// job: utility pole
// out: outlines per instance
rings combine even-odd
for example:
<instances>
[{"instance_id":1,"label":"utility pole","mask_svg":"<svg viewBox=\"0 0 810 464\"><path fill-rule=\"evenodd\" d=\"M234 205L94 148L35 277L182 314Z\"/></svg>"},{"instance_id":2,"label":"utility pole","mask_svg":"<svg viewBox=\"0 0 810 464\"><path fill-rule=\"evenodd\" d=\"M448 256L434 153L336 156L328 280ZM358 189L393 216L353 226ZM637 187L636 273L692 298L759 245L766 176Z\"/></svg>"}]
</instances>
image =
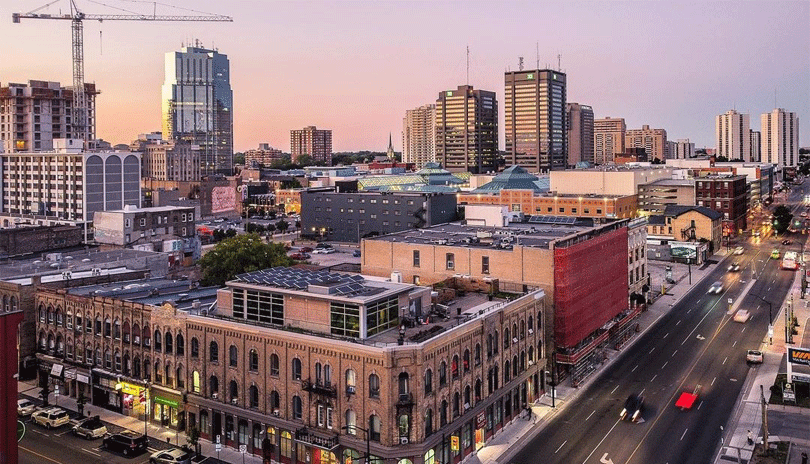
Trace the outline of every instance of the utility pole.
<instances>
[{"instance_id":1,"label":"utility pole","mask_svg":"<svg viewBox=\"0 0 810 464\"><path fill-rule=\"evenodd\" d=\"M764 389L763 385L760 385L761 394L762 416L762 428L763 444L764 452L767 454L769 450L768 441L769 437L768 436L767 409L767 403L764 394Z\"/></svg>"}]
</instances>

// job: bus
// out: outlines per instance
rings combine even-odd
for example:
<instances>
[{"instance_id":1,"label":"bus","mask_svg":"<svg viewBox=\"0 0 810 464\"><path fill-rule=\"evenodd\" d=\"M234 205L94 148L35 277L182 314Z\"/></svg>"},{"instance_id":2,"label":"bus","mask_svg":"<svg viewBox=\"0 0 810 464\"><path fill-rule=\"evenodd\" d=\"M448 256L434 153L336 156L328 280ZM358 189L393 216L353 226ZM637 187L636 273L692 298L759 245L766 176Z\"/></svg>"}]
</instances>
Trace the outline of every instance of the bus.
<instances>
[{"instance_id":1,"label":"bus","mask_svg":"<svg viewBox=\"0 0 810 464\"><path fill-rule=\"evenodd\" d=\"M798 269L797 253L793 251L788 251L784 253L781 265L782 269L794 270Z\"/></svg>"}]
</instances>

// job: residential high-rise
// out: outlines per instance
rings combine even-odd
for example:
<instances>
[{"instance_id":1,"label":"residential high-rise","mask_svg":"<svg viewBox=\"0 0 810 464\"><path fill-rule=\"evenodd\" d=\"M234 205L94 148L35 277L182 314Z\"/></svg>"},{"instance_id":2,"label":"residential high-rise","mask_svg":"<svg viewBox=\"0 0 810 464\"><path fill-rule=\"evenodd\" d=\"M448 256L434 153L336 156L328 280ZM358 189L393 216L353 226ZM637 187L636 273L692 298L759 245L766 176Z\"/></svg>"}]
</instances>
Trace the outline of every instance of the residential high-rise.
<instances>
[{"instance_id":1,"label":"residential high-rise","mask_svg":"<svg viewBox=\"0 0 810 464\"><path fill-rule=\"evenodd\" d=\"M772 112L761 115L761 161L781 166L798 166L799 136L799 122L796 112L787 112L781 108L776 108Z\"/></svg>"},{"instance_id":2,"label":"residential high-rise","mask_svg":"<svg viewBox=\"0 0 810 464\"><path fill-rule=\"evenodd\" d=\"M627 130L625 134L625 148L644 148L647 154L648 160L652 161L656 159L662 161L666 159L667 135L666 130L662 129L650 129L649 125L643 125L641 129L635 129Z\"/></svg>"},{"instance_id":3,"label":"residential high-rise","mask_svg":"<svg viewBox=\"0 0 810 464\"><path fill-rule=\"evenodd\" d=\"M555 169L565 169L567 161L566 100L566 74L556 70L537 70L505 72L505 136L506 166L519 165L531 172L540 172Z\"/></svg>"},{"instance_id":4,"label":"residential high-rise","mask_svg":"<svg viewBox=\"0 0 810 464\"><path fill-rule=\"evenodd\" d=\"M73 92L72 87L63 87L57 82L29 80L27 84L10 83L0 88L0 145L7 152L50 151L54 149L53 140L63 138L81 138L72 125ZM91 140L95 139L95 96L99 93L92 83L85 85L88 108L88 120L87 129Z\"/></svg>"},{"instance_id":5,"label":"residential high-rise","mask_svg":"<svg viewBox=\"0 0 810 464\"><path fill-rule=\"evenodd\" d=\"M221 54L216 50L202 48L198 45L193 47L184 47L178 52L168 52L165 56L165 76L162 88L163 122L163 133L167 140L181 140L200 147L200 176L206 176L219 173L229 175L233 172L233 97L229 76L229 62L227 55Z\"/></svg>"},{"instance_id":6,"label":"residential high-rise","mask_svg":"<svg viewBox=\"0 0 810 464\"><path fill-rule=\"evenodd\" d=\"M716 116L716 128L717 156L721 156L731 160L735 160L752 161L751 157L750 142L750 115L738 113L734 110L729 110L726 113Z\"/></svg>"},{"instance_id":7,"label":"residential high-rise","mask_svg":"<svg viewBox=\"0 0 810 464\"><path fill-rule=\"evenodd\" d=\"M421 169L427 163L431 163L436 161L436 145L435 141L436 131L436 104L430 104L406 111L406 115L403 119L403 124L402 161L405 163L414 163L417 169Z\"/></svg>"},{"instance_id":8,"label":"residential high-rise","mask_svg":"<svg viewBox=\"0 0 810 464\"><path fill-rule=\"evenodd\" d=\"M467 171L477 174L495 171L497 167L498 139L498 114L497 101L495 92L480 90L475 90L472 86L463 85L454 90L450 90L440 93L436 103L436 160L451 172L460 172Z\"/></svg>"},{"instance_id":9,"label":"residential high-rise","mask_svg":"<svg viewBox=\"0 0 810 464\"><path fill-rule=\"evenodd\" d=\"M761 131L750 130L750 143L751 161L757 162L761 161Z\"/></svg>"},{"instance_id":10,"label":"residential high-rise","mask_svg":"<svg viewBox=\"0 0 810 464\"><path fill-rule=\"evenodd\" d=\"M577 103L566 103L566 110L567 144L568 148L567 161L567 166L575 166L578 162L583 161L593 163L594 149L593 150L594 136L594 116L592 108L586 105L581 105Z\"/></svg>"},{"instance_id":11,"label":"residential high-rise","mask_svg":"<svg viewBox=\"0 0 810 464\"><path fill-rule=\"evenodd\" d=\"M274 148L267 143L260 143L257 149L252 149L245 151L245 166L249 169L254 163L269 167L274 163L284 159L284 156L281 150Z\"/></svg>"},{"instance_id":12,"label":"residential high-rise","mask_svg":"<svg viewBox=\"0 0 810 464\"><path fill-rule=\"evenodd\" d=\"M670 157L676 159L687 159L695 157L695 143L690 142L690 139L686 139L678 139L675 143L675 152L670 154Z\"/></svg>"},{"instance_id":13,"label":"residential high-rise","mask_svg":"<svg viewBox=\"0 0 810 464\"><path fill-rule=\"evenodd\" d=\"M328 166L332 164L332 130L320 130L313 126L308 126L299 130L291 130L291 158L293 162L297 162L297 158L304 155L311 157L313 162L321 162Z\"/></svg>"},{"instance_id":14,"label":"residential high-rise","mask_svg":"<svg viewBox=\"0 0 810 464\"><path fill-rule=\"evenodd\" d=\"M625 150L625 142L626 126L624 118L613 118L609 117L594 120L594 139L593 146L594 150L593 159L594 164L601 165L608 163L613 162L615 156L624 154Z\"/></svg>"}]
</instances>

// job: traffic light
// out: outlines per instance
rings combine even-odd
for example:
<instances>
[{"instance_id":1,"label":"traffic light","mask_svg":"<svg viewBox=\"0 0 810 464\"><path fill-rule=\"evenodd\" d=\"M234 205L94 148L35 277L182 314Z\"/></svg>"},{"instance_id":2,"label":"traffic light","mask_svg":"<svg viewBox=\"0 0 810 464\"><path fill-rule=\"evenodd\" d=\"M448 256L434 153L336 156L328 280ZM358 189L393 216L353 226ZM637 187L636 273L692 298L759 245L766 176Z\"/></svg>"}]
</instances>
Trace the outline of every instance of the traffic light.
<instances>
[{"instance_id":1,"label":"traffic light","mask_svg":"<svg viewBox=\"0 0 810 464\"><path fill-rule=\"evenodd\" d=\"M43 406L46 407L49 405L48 399L50 392L50 388L48 384L46 383L47 384L43 385L39 394L39 395L43 402Z\"/></svg>"}]
</instances>

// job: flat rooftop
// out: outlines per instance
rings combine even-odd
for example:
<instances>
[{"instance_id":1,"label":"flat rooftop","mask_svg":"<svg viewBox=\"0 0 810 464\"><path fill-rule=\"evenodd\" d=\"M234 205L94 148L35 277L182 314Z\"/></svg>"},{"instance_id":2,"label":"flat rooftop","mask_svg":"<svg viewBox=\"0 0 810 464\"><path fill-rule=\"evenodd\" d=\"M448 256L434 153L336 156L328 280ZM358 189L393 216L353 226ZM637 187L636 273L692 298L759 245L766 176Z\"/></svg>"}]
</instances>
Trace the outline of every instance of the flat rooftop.
<instances>
[{"instance_id":1,"label":"flat rooftop","mask_svg":"<svg viewBox=\"0 0 810 464\"><path fill-rule=\"evenodd\" d=\"M156 306L169 302L179 309L189 311L195 309L195 301L199 302L199 308L210 308L216 301L218 287L200 287L189 280L175 280L158 278L152 279L115 282L71 288L67 292L73 295L106 297Z\"/></svg>"},{"instance_id":2,"label":"flat rooftop","mask_svg":"<svg viewBox=\"0 0 810 464\"><path fill-rule=\"evenodd\" d=\"M520 223L511 223L505 227L476 226L457 223L449 223L421 229L409 230L366 239L372 241L402 242L416 244L448 245L466 247L488 247L499 246L507 249L515 245L548 249L550 242L575 234L595 229L596 226L591 218L583 218L556 216L533 216Z\"/></svg>"},{"instance_id":3,"label":"flat rooftop","mask_svg":"<svg viewBox=\"0 0 810 464\"><path fill-rule=\"evenodd\" d=\"M70 270L72 274L85 271L90 272L94 268L102 269L102 274L106 275L105 271L120 268L127 270L143 270L148 268L149 260L159 257L162 253L125 249L102 251L98 249L74 250L67 251L51 251L41 254L40 256L17 260L13 259L5 262L0 266L0 280L8 281L27 278L30 284L30 277L34 275L41 275L43 282L47 281L47 276L56 275L61 276L63 272ZM132 263L138 263L142 260L143 265L133 267ZM77 274L72 278L78 278Z\"/></svg>"},{"instance_id":4,"label":"flat rooftop","mask_svg":"<svg viewBox=\"0 0 810 464\"><path fill-rule=\"evenodd\" d=\"M695 186L695 179L659 179L644 185L667 186Z\"/></svg>"}]
</instances>

